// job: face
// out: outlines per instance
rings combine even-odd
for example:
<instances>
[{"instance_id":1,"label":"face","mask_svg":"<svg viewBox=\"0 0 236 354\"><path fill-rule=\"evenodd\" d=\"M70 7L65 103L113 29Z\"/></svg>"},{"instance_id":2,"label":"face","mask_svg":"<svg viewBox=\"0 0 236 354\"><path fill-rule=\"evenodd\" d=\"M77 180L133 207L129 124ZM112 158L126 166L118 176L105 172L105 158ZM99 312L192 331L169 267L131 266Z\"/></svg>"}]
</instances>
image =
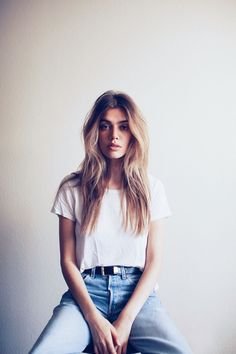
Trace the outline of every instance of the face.
<instances>
[{"instance_id":1,"label":"face","mask_svg":"<svg viewBox=\"0 0 236 354\"><path fill-rule=\"evenodd\" d=\"M101 150L103 154L107 157L111 159L117 159L122 157L126 154L132 135L129 128L129 124L127 119L122 111L118 107L113 109L109 109L99 123L99 136L98 143Z\"/></svg>"}]
</instances>

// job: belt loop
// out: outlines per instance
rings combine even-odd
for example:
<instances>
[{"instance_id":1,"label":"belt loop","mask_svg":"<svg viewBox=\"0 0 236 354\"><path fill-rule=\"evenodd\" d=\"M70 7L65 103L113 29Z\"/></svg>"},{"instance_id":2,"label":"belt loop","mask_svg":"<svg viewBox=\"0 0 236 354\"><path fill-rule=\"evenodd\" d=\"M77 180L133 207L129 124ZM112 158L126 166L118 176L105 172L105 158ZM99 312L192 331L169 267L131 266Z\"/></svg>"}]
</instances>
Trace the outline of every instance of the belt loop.
<instances>
[{"instance_id":1,"label":"belt loop","mask_svg":"<svg viewBox=\"0 0 236 354\"><path fill-rule=\"evenodd\" d=\"M97 267L93 267L91 270L91 278L95 278L96 268Z\"/></svg>"},{"instance_id":2,"label":"belt loop","mask_svg":"<svg viewBox=\"0 0 236 354\"><path fill-rule=\"evenodd\" d=\"M127 278L126 273L125 267L123 266L121 266L121 271L122 279L126 279Z\"/></svg>"},{"instance_id":3,"label":"belt loop","mask_svg":"<svg viewBox=\"0 0 236 354\"><path fill-rule=\"evenodd\" d=\"M105 273L104 266L99 267L101 268L101 272L102 276L105 276Z\"/></svg>"}]
</instances>

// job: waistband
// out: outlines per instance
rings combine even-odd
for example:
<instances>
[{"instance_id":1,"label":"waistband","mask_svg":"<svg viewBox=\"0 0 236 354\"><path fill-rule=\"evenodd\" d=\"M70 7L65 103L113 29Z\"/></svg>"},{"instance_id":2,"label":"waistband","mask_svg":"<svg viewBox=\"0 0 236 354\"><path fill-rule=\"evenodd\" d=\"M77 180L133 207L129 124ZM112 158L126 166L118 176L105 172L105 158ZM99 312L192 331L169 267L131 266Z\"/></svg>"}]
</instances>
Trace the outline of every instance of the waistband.
<instances>
[{"instance_id":1,"label":"waistband","mask_svg":"<svg viewBox=\"0 0 236 354\"><path fill-rule=\"evenodd\" d=\"M143 272L137 267L118 266L96 266L96 267L85 269L83 273L89 274L92 275L98 274L103 275L113 275L126 273L129 274L140 274Z\"/></svg>"}]
</instances>

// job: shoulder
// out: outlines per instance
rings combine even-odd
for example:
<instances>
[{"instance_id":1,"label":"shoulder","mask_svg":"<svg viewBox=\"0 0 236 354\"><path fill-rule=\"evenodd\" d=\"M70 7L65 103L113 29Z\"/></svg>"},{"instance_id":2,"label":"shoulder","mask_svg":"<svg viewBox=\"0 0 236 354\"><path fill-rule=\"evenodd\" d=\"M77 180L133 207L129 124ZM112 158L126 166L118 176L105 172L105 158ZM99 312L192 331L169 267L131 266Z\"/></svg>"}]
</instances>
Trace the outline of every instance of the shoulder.
<instances>
[{"instance_id":1,"label":"shoulder","mask_svg":"<svg viewBox=\"0 0 236 354\"><path fill-rule=\"evenodd\" d=\"M80 180L81 180L79 172L71 172L71 173L65 176L61 181L59 187L59 189L69 190L73 190L75 187L79 187L80 185Z\"/></svg>"},{"instance_id":2,"label":"shoulder","mask_svg":"<svg viewBox=\"0 0 236 354\"><path fill-rule=\"evenodd\" d=\"M150 173L147 174L148 176L150 191L153 191L157 189L162 189L164 187L162 182L159 177L157 177Z\"/></svg>"},{"instance_id":3,"label":"shoulder","mask_svg":"<svg viewBox=\"0 0 236 354\"><path fill-rule=\"evenodd\" d=\"M69 174L65 176L64 176L59 185L57 191L57 195L55 196L62 200L71 200L71 202L78 198L80 190L80 177L78 174L78 173L73 172Z\"/></svg>"},{"instance_id":4,"label":"shoulder","mask_svg":"<svg viewBox=\"0 0 236 354\"><path fill-rule=\"evenodd\" d=\"M162 182L158 177L152 175L152 174L148 174L150 183L149 189L150 187L151 201L151 221L153 220L160 219L164 217L168 217L172 215L172 212L166 195L165 188Z\"/></svg>"}]
</instances>

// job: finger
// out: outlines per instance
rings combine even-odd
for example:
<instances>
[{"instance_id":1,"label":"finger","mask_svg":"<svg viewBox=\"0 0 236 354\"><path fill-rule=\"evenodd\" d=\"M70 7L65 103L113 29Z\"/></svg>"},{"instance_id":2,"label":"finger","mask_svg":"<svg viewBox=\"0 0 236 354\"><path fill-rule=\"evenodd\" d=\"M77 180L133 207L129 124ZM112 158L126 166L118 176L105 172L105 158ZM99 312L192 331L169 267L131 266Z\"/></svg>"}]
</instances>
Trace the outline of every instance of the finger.
<instances>
[{"instance_id":1,"label":"finger","mask_svg":"<svg viewBox=\"0 0 236 354\"><path fill-rule=\"evenodd\" d=\"M106 353L113 354L117 354L117 352L114 345L113 344L112 339L111 337L111 342L110 340L107 344L107 351L103 352Z\"/></svg>"},{"instance_id":2,"label":"finger","mask_svg":"<svg viewBox=\"0 0 236 354\"><path fill-rule=\"evenodd\" d=\"M102 343L101 341L101 346L99 354L106 354L110 353L108 349L107 343L104 341Z\"/></svg>"},{"instance_id":3,"label":"finger","mask_svg":"<svg viewBox=\"0 0 236 354\"><path fill-rule=\"evenodd\" d=\"M97 343L96 349L96 353L94 354L104 354L105 352L103 348L102 343Z\"/></svg>"},{"instance_id":4,"label":"finger","mask_svg":"<svg viewBox=\"0 0 236 354\"><path fill-rule=\"evenodd\" d=\"M121 354L126 354L127 350L127 343L123 345L122 349Z\"/></svg>"},{"instance_id":5,"label":"finger","mask_svg":"<svg viewBox=\"0 0 236 354\"><path fill-rule=\"evenodd\" d=\"M121 353L122 347L122 345L117 345L116 344L115 349L117 353Z\"/></svg>"},{"instance_id":6,"label":"finger","mask_svg":"<svg viewBox=\"0 0 236 354\"><path fill-rule=\"evenodd\" d=\"M111 327L111 333L114 344L115 347L116 345L119 346L121 345L119 340L117 332L115 328L116 327Z\"/></svg>"},{"instance_id":7,"label":"finger","mask_svg":"<svg viewBox=\"0 0 236 354\"><path fill-rule=\"evenodd\" d=\"M122 346L118 346L120 347L117 347L117 354L121 354L122 352Z\"/></svg>"}]
</instances>

